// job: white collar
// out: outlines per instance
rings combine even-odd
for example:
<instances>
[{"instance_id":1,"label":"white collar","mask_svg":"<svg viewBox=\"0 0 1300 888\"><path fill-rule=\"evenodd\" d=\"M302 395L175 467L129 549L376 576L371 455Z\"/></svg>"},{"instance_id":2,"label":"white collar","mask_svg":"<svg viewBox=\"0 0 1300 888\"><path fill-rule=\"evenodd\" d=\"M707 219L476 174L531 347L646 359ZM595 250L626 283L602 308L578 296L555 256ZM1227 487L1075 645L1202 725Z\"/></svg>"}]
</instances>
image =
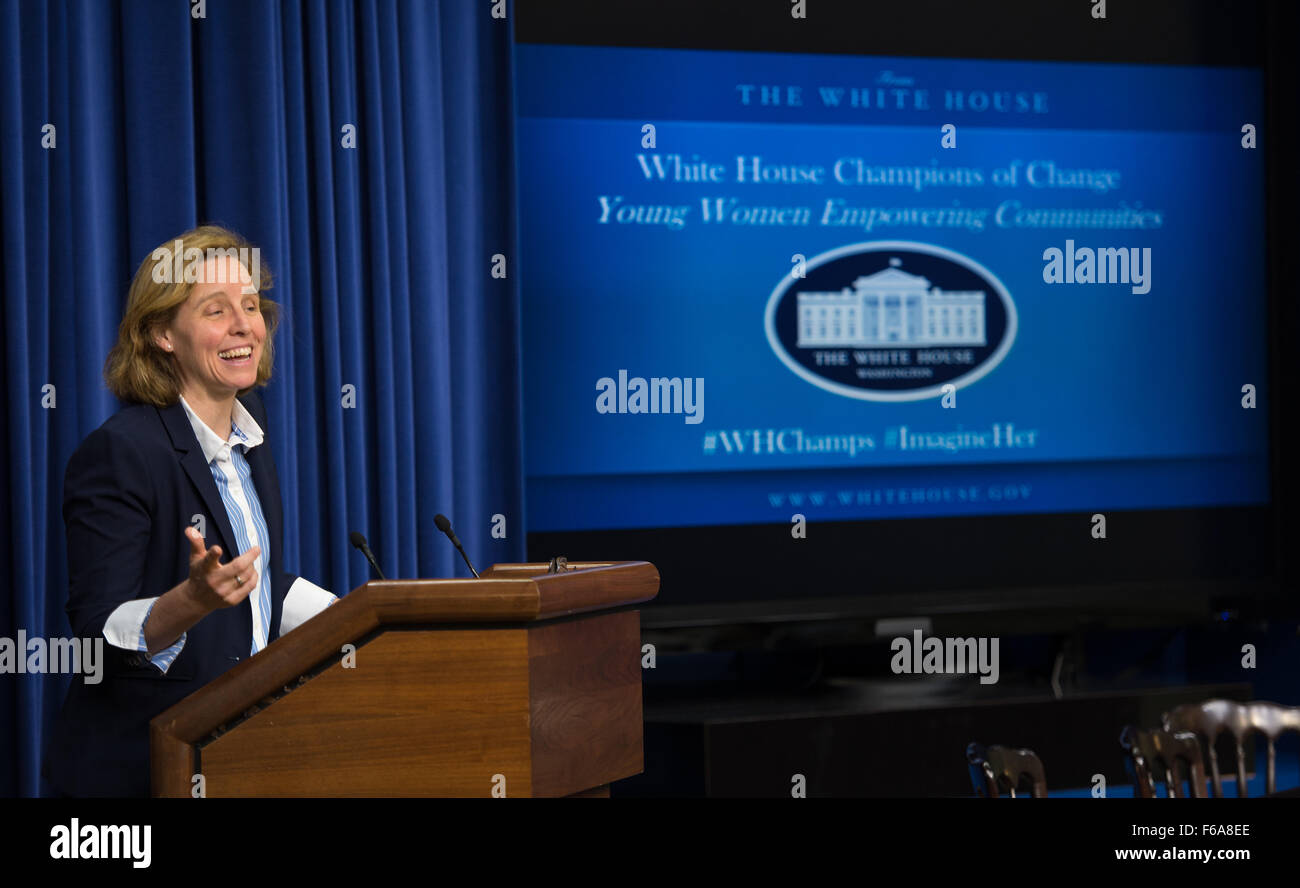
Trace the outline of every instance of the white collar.
<instances>
[{"instance_id":1,"label":"white collar","mask_svg":"<svg viewBox=\"0 0 1300 888\"><path fill-rule=\"evenodd\" d=\"M210 463L227 448L242 444L246 451L261 444L264 438L263 430L240 401L236 398L232 414L233 429L229 441L224 440L201 419L181 395L180 402L185 410L192 428L204 453L205 461Z\"/></svg>"}]
</instances>

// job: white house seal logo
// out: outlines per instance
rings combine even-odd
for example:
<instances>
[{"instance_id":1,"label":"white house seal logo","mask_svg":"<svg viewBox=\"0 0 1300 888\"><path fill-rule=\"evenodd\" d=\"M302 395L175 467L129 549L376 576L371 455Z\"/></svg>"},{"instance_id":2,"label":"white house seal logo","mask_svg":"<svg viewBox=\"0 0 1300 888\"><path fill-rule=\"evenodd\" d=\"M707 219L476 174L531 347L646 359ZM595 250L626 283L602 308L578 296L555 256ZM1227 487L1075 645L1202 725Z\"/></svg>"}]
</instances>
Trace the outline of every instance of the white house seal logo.
<instances>
[{"instance_id":1,"label":"white house seal logo","mask_svg":"<svg viewBox=\"0 0 1300 888\"><path fill-rule=\"evenodd\" d=\"M1017 330L1017 311L1006 288L988 269L964 255L936 246L910 241L878 241L844 246L819 255L806 262L803 278L787 273L773 291L766 306L765 329L772 350L794 373L818 387L842 396L875 401L909 401L941 396L946 385L961 389L991 372L1011 349Z\"/></svg>"}]
</instances>

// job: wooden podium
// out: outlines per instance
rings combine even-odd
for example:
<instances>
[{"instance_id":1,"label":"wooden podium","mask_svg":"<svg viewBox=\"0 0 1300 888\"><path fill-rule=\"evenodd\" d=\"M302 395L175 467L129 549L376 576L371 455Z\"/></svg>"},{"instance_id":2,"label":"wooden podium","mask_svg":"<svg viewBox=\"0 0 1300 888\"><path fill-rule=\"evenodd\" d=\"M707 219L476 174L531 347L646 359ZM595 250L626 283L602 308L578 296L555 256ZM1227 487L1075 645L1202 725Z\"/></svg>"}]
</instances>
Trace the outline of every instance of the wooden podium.
<instances>
[{"instance_id":1,"label":"wooden podium","mask_svg":"<svg viewBox=\"0 0 1300 888\"><path fill-rule=\"evenodd\" d=\"M200 783L206 797L265 796L450 796L454 797L608 795L608 784L643 770L639 604L658 594L659 572L647 562L584 562L550 574L546 564L497 564L475 579L371 581L151 720L152 793L156 797L192 797Z\"/></svg>"}]
</instances>

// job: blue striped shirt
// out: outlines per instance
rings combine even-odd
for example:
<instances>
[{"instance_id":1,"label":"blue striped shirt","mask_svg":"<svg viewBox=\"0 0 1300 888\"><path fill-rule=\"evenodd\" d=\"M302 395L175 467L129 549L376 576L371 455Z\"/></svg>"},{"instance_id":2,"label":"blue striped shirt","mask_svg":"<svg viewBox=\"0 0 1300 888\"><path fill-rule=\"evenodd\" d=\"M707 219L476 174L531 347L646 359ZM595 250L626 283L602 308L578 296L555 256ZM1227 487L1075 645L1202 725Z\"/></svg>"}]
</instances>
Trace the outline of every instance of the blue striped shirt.
<instances>
[{"instance_id":1,"label":"blue striped shirt","mask_svg":"<svg viewBox=\"0 0 1300 888\"><path fill-rule=\"evenodd\" d=\"M261 550L252 567L258 577L258 584L249 597L252 614L252 638L250 656L265 647L269 640L272 598L272 577L269 532L245 454L264 440L264 432L241 403L236 400L233 411L231 436L225 442L203 422L182 397L181 401L208 464L231 525L239 554L256 545ZM157 598L126 601L114 611L105 626L104 635L114 646L148 652L143 630ZM331 593L299 577L286 595L280 633L286 633L337 600ZM171 646L151 656L150 661L165 673L183 648L187 633ZM128 643L138 637L136 644Z\"/></svg>"}]
</instances>

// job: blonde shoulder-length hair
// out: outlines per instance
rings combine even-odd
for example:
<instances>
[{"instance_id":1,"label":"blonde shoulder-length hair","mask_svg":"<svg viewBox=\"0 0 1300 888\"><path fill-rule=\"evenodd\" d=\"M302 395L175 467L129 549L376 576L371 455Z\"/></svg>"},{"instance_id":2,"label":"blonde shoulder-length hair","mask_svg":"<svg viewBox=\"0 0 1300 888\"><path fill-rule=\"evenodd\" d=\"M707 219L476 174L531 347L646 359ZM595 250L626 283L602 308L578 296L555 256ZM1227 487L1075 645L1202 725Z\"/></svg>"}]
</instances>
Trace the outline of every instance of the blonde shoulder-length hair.
<instances>
[{"instance_id":1,"label":"blonde shoulder-length hair","mask_svg":"<svg viewBox=\"0 0 1300 888\"><path fill-rule=\"evenodd\" d=\"M124 402L148 404L164 408L178 402L181 392L175 354L163 351L157 344L156 335L174 320L181 305L186 302L197 282L174 273L173 268L185 265L181 258L237 256L248 269L248 255L257 256L256 249L238 234L216 225L206 225L195 228L167 241L151 252L141 263L131 284L116 343L109 352L104 369L104 377L110 391ZM273 336L279 320L279 306L264 295L272 287L270 274L258 257L250 273L258 290L259 309L263 316L267 332L254 386L265 386L271 377L273 361Z\"/></svg>"}]
</instances>

